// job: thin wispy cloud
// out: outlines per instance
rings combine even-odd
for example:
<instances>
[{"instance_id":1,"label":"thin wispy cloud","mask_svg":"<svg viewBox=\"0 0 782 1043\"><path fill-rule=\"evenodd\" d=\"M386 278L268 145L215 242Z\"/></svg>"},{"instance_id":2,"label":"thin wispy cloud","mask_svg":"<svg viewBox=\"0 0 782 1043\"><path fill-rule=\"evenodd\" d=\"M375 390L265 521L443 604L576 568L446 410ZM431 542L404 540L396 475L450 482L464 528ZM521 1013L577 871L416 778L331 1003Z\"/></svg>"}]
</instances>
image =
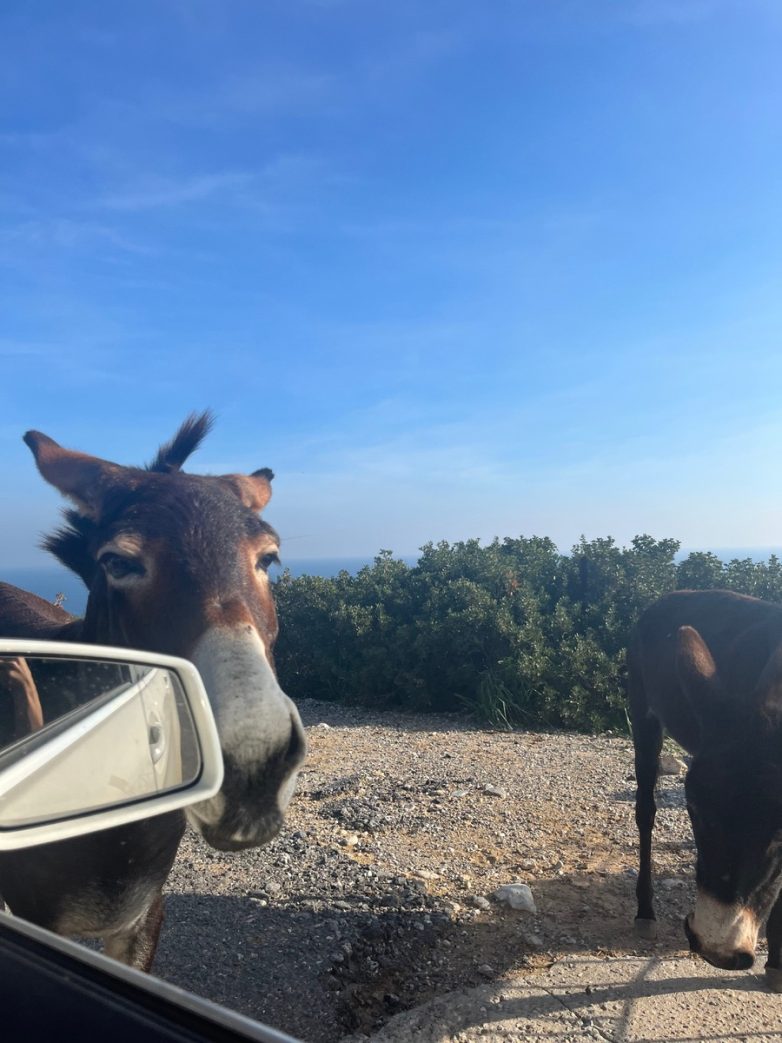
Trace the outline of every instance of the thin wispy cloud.
<instances>
[{"instance_id":1,"label":"thin wispy cloud","mask_svg":"<svg viewBox=\"0 0 782 1043\"><path fill-rule=\"evenodd\" d=\"M303 199L311 189L320 191L325 187L343 182L343 177L318 156L291 153L273 156L255 170L232 170L203 174L183 174L180 178L151 176L144 173L127 182L126 186L108 193L98 200L97 206L104 209L129 212L203 204L227 203L272 214L281 206L290 206Z\"/></svg>"},{"instance_id":2,"label":"thin wispy cloud","mask_svg":"<svg viewBox=\"0 0 782 1043\"><path fill-rule=\"evenodd\" d=\"M339 85L336 77L328 72L270 64L260 68L254 67L232 73L205 86L197 86L175 92L157 88L154 99L154 118L186 127L197 127L219 130L251 120L283 117L320 110L332 102Z\"/></svg>"},{"instance_id":3,"label":"thin wispy cloud","mask_svg":"<svg viewBox=\"0 0 782 1043\"><path fill-rule=\"evenodd\" d=\"M384 81L417 76L457 53L469 41L469 30L460 28L455 22L447 28L421 30L412 34L403 44L393 43L358 62L356 68L358 75L370 81Z\"/></svg>"},{"instance_id":4,"label":"thin wispy cloud","mask_svg":"<svg viewBox=\"0 0 782 1043\"><path fill-rule=\"evenodd\" d=\"M235 170L217 173L184 177L180 179L162 178L141 179L140 183L125 190L107 195L98 204L108 209L135 211L187 204L204 201L219 196L230 196L253 181L254 174Z\"/></svg>"},{"instance_id":5,"label":"thin wispy cloud","mask_svg":"<svg viewBox=\"0 0 782 1043\"><path fill-rule=\"evenodd\" d=\"M98 250L107 247L114 251L143 256L156 253L152 247L131 240L113 226L68 218L40 218L9 225L0 231L0 257L4 247L12 252L6 255L18 259L18 249Z\"/></svg>"},{"instance_id":6,"label":"thin wispy cloud","mask_svg":"<svg viewBox=\"0 0 782 1043\"><path fill-rule=\"evenodd\" d=\"M9 149L22 149L39 150L48 148L62 141L62 131L35 131L13 132L8 131L0 133L0 148Z\"/></svg>"},{"instance_id":7,"label":"thin wispy cloud","mask_svg":"<svg viewBox=\"0 0 782 1043\"><path fill-rule=\"evenodd\" d=\"M231 77L222 84L213 100L216 109L229 109L240 113L255 114L290 112L319 105L327 100L335 85L335 77L327 73L280 68L269 68L251 71Z\"/></svg>"},{"instance_id":8,"label":"thin wispy cloud","mask_svg":"<svg viewBox=\"0 0 782 1043\"><path fill-rule=\"evenodd\" d=\"M323 68L301 67L276 61L269 61L238 70L203 87L193 87L173 93L157 88L152 104L142 108L152 110L154 117L186 126L220 129L237 124L316 114L323 118L343 117L365 103L365 92L392 82L403 85L460 51L469 38L469 34L453 25L446 29L424 30L415 33L403 43L394 42L373 47L371 55L359 57L336 70Z\"/></svg>"},{"instance_id":9,"label":"thin wispy cloud","mask_svg":"<svg viewBox=\"0 0 782 1043\"><path fill-rule=\"evenodd\" d=\"M0 357L7 358L34 358L39 359L55 353L58 346L54 343L47 343L15 340L3 337L0 341Z\"/></svg>"}]
</instances>

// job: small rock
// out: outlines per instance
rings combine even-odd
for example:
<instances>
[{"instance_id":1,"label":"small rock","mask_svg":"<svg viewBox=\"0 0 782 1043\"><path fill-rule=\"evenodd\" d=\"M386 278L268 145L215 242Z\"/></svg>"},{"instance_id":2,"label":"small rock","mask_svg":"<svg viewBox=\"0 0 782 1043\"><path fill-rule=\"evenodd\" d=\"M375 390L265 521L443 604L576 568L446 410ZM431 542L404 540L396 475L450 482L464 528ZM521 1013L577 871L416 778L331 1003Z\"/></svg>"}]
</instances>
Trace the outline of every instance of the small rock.
<instances>
[{"instance_id":1,"label":"small rock","mask_svg":"<svg viewBox=\"0 0 782 1043\"><path fill-rule=\"evenodd\" d=\"M418 879L428 881L432 881L440 879L440 874L429 870L424 869L422 870L415 870L411 872L413 876Z\"/></svg>"},{"instance_id":2,"label":"small rock","mask_svg":"<svg viewBox=\"0 0 782 1043\"><path fill-rule=\"evenodd\" d=\"M494 978L495 974L494 968L493 968L488 964L483 964L477 967L477 971L481 976L490 979Z\"/></svg>"},{"instance_id":3,"label":"small rock","mask_svg":"<svg viewBox=\"0 0 782 1043\"><path fill-rule=\"evenodd\" d=\"M325 722L321 722L315 727L319 730L331 730L331 725Z\"/></svg>"},{"instance_id":4,"label":"small rock","mask_svg":"<svg viewBox=\"0 0 782 1043\"><path fill-rule=\"evenodd\" d=\"M359 842L359 838L356 834L352 834L348 836L343 838L340 842L344 847L351 848L358 846Z\"/></svg>"},{"instance_id":5,"label":"small rock","mask_svg":"<svg viewBox=\"0 0 782 1043\"><path fill-rule=\"evenodd\" d=\"M475 908L483 910L489 910L491 907L489 900L482 896L476 895L472 895L467 898L468 903Z\"/></svg>"},{"instance_id":6,"label":"small rock","mask_svg":"<svg viewBox=\"0 0 782 1043\"><path fill-rule=\"evenodd\" d=\"M466 789L461 789L453 792L453 798L460 799L466 796L470 791Z\"/></svg>"},{"instance_id":7,"label":"small rock","mask_svg":"<svg viewBox=\"0 0 782 1043\"><path fill-rule=\"evenodd\" d=\"M659 759L659 775L671 775L676 776L686 773L687 769L686 763L680 758L674 755L667 753L663 753Z\"/></svg>"},{"instance_id":8,"label":"small rock","mask_svg":"<svg viewBox=\"0 0 782 1043\"><path fill-rule=\"evenodd\" d=\"M483 793L501 798L507 798L507 791L489 784L485 784L483 787Z\"/></svg>"},{"instance_id":9,"label":"small rock","mask_svg":"<svg viewBox=\"0 0 782 1043\"><path fill-rule=\"evenodd\" d=\"M493 897L498 901L506 903L514 909L535 914L537 910L532 892L528 885L521 883L516 883L502 886L495 891Z\"/></svg>"}]
</instances>

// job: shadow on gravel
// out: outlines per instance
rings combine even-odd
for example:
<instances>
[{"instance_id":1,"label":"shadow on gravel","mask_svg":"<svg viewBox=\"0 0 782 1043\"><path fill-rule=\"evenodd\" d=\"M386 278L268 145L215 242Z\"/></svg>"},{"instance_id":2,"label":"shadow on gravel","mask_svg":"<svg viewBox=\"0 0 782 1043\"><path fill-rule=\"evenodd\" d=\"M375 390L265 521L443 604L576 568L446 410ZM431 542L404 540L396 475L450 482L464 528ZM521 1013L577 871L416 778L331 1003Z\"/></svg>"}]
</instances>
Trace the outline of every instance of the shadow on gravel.
<instances>
[{"instance_id":1,"label":"shadow on gravel","mask_svg":"<svg viewBox=\"0 0 782 1043\"><path fill-rule=\"evenodd\" d=\"M342 1034L337 1021L333 998L318 981L330 954L338 945L335 935L321 924L328 916L288 907L264 907L252 897L193 895L167 895L165 923L152 973L212 1001L312 1043L339 1039Z\"/></svg>"},{"instance_id":2,"label":"shadow on gravel","mask_svg":"<svg viewBox=\"0 0 782 1043\"><path fill-rule=\"evenodd\" d=\"M657 943L644 943L633 935L634 880L626 875L593 873L532 882L538 911L534 916L494 904L486 911L453 910L453 906L422 889L419 907L399 909L389 889L388 900L355 892L338 901L299 894L294 900L198 895L167 895L166 921L153 973L173 983L311 1043L333 1043L351 1032L371 1032L395 1014L443 993L482 984L510 972L533 973L567 954L668 955L685 949L681 922L690 900L689 887L677 885L659 896L660 931Z\"/></svg>"}]
</instances>

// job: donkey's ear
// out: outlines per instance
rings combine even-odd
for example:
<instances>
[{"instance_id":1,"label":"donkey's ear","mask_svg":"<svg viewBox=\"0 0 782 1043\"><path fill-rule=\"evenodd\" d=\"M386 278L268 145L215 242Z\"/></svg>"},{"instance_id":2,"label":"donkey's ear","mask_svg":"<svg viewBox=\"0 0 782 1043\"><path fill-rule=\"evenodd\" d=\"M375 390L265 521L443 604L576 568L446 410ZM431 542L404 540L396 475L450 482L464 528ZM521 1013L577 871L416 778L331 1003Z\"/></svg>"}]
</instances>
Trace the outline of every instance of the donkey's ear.
<instances>
[{"instance_id":1,"label":"donkey's ear","mask_svg":"<svg viewBox=\"0 0 782 1043\"><path fill-rule=\"evenodd\" d=\"M272 491L271 482L274 476L273 472L269 468L264 468L247 475L236 474L221 476L220 480L228 484L246 507L257 512L261 511L270 500Z\"/></svg>"},{"instance_id":2,"label":"donkey's ear","mask_svg":"<svg viewBox=\"0 0 782 1043\"><path fill-rule=\"evenodd\" d=\"M724 703L724 692L714 660L705 642L697 630L689 626L681 626L676 634L676 670L678 678L693 712L702 724L708 724Z\"/></svg>"},{"instance_id":3,"label":"donkey's ear","mask_svg":"<svg viewBox=\"0 0 782 1043\"><path fill-rule=\"evenodd\" d=\"M99 515L108 485L116 483L123 469L118 465L81 453L65 449L49 437L37 431L28 431L24 436L24 440L33 453L39 471L44 479L73 501L83 515L94 518Z\"/></svg>"}]
</instances>

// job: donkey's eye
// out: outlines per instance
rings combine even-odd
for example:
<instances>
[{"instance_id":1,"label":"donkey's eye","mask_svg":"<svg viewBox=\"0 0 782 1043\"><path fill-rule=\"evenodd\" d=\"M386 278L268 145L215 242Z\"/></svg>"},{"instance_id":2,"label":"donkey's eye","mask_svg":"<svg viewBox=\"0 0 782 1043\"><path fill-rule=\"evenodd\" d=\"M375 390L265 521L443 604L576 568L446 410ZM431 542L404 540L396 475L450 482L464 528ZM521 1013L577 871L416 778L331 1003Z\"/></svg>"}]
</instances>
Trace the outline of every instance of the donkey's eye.
<instances>
[{"instance_id":1,"label":"donkey's eye","mask_svg":"<svg viewBox=\"0 0 782 1043\"><path fill-rule=\"evenodd\" d=\"M274 564L280 564L280 560L278 554L275 552L271 552L260 556L257 560L256 565L256 569L260 571L267 571L270 566Z\"/></svg>"},{"instance_id":2,"label":"donkey's eye","mask_svg":"<svg viewBox=\"0 0 782 1043\"><path fill-rule=\"evenodd\" d=\"M121 579L132 575L137 576L144 575L145 571L143 564L137 559L123 556L113 552L109 552L101 556L99 560L100 564L109 576L115 579Z\"/></svg>"}]
</instances>

